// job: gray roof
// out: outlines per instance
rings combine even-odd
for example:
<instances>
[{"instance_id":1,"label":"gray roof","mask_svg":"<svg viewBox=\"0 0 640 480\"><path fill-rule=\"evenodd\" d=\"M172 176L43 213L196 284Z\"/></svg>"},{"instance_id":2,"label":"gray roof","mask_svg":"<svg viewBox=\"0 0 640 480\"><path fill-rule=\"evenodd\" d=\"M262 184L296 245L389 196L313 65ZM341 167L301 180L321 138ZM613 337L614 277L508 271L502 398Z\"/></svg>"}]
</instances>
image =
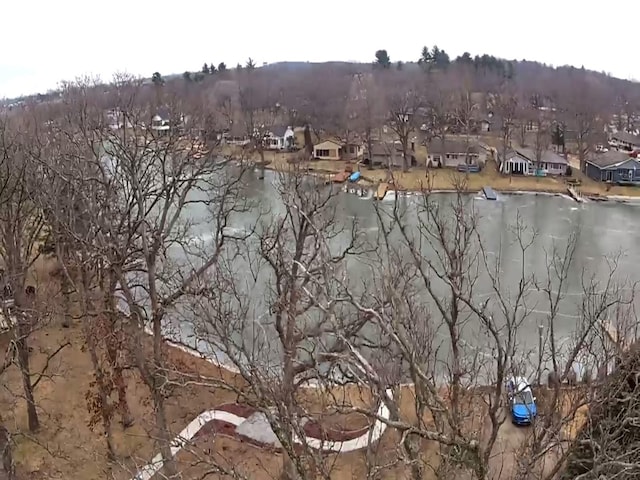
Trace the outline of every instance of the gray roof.
<instances>
[{"instance_id":1,"label":"gray roof","mask_svg":"<svg viewBox=\"0 0 640 480\"><path fill-rule=\"evenodd\" d=\"M161 107L156 110L156 115L157 115L163 120L169 120L171 116L170 110L166 107Z\"/></svg>"},{"instance_id":2,"label":"gray roof","mask_svg":"<svg viewBox=\"0 0 640 480\"><path fill-rule=\"evenodd\" d=\"M619 131L613 134L612 133L612 138L620 141L634 145L640 146L640 137L625 131Z\"/></svg>"},{"instance_id":3,"label":"gray roof","mask_svg":"<svg viewBox=\"0 0 640 480\"><path fill-rule=\"evenodd\" d=\"M546 150L541 153L539 162L558 164L568 164L567 159L560 155L550 150ZM514 153L532 162L537 162L537 156L535 150L528 148L518 147L520 148L514 148L509 152ZM510 155L508 152L507 157Z\"/></svg>"},{"instance_id":4,"label":"gray roof","mask_svg":"<svg viewBox=\"0 0 640 480\"><path fill-rule=\"evenodd\" d=\"M624 152L620 151L611 150L603 153L595 153L591 155L587 160L587 162L596 166L600 168L608 168L624 162L632 158L628 152Z\"/></svg>"},{"instance_id":5,"label":"gray roof","mask_svg":"<svg viewBox=\"0 0 640 480\"><path fill-rule=\"evenodd\" d=\"M474 154L479 154L479 146L476 141L470 139L468 143L465 141L450 139L445 139L444 146L441 139L437 138L431 140L427 146L428 154L463 154L467 153Z\"/></svg>"},{"instance_id":6,"label":"gray roof","mask_svg":"<svg viewBox=\"0 0 640 480\"><path fill-rule=\"evenodd\" d=\"M386 142L384 143L373 143L371 150L371 155L382 156L388 156L392 155L393 151L400 152L402 151L402 146L400 143L392 142Z\"/></svg>"},{"instance_id":7,"label":"gray roof","mask_svg":"<svg viewBox=\"0 0 640 480\"><path fill-rule=\"evenodd\" d=\"M271 128L271 133L272 133L274 137L284 137L284 136L286 132L289 127L287 126L275 126Z\"/></svg>"}]
</instances>

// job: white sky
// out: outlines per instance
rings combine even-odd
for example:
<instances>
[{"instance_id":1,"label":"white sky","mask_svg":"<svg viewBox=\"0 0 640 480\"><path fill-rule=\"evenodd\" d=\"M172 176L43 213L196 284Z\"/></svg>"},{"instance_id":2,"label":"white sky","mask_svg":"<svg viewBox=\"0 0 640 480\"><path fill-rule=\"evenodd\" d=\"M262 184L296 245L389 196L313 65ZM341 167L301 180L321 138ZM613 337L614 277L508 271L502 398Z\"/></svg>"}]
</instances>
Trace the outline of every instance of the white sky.
<instances>
[{"instance_id":1,"label":"white sky","mask_svg":"<svg viewBox=\"0 0 640 480\"><path fill-rule=\"evenodd\" d=\"M225 62L230 68L252 56L256 62L349 60L372 61L377 49L386 48L392 60L417 60L422 46L436 44L454 57L468 50L472 55L486 53L505 58L535 60L556 65L569 64L607 72L625 78L640 78L639 43L634 22L640 12L638 0L610 0L605 3L579 0L536 0L527 2L508 0L397 0L393 1L335 0L276 2L260 0L105 0L4 0L2 4L0 35L0 98L45 91L56 86L59 81L86 74L96 74L108 80L114 72L123 71L148 77L155 71L165 74L199 70L204 62Z\"/></svg>"}]
</instances>

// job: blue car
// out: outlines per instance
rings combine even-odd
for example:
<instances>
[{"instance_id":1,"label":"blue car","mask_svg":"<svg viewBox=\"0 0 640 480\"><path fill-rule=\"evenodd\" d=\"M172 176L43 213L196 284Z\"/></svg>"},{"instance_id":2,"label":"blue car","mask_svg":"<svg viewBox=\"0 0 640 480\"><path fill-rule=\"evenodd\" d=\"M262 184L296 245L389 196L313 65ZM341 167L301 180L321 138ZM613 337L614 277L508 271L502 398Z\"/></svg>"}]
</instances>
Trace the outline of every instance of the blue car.
<instances>
[{"instance_id":1,"label":"blue car","mask_svg":"<svg viewBox=\"0 0 640 480\"><path fill-rule=\"evenodd\" d=\"M537 415L536 399L527 380L523 377L510 378L507 384L507 392L512 422L517 425L530 425Z\"/></svg>"}]
</instances>

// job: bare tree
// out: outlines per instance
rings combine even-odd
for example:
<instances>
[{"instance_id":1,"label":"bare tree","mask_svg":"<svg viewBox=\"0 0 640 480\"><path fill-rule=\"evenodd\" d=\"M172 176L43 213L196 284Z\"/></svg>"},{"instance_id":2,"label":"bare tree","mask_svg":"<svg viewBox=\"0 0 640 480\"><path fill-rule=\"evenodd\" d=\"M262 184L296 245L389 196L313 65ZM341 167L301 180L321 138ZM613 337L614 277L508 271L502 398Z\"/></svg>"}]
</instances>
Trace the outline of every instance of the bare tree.
<instances>
[{"instance_id":1,"label":"bare tree","mask_svg":"<svg viewBox=\"0 0 640 480\"><path fill-rule=\"evenodd\" d=\"M379 137L378 133L384 120L383 109L384 108L381 104L381 95L378 87L372 74L359 73L354 77L350 96L350 100L347 105L347 115L354 131L362 133L367 152L372 152L374 143Z\"/></svg>"},{"instance_id":2,"label":"bare tree","mask_svg":"<svg viewBox=\"0 0 640 480\"><path fill-rule=\"evenodd\" d=\"M603 284L587 277L583 285L585 300L570 344L560 340L558 330L562 305L571 304L564 294L570 267L574 261L575 237L568 240L566 249L553 249L547 261L550 268L541 276L527 267L527 258L536 254L536 234L519 219L504 240L490 241L483 233L470 199L459 194L449 206L426 194L416 211L396 205L392 211L380 210L380 224L384 229L375 269L380 274L365 294L351 295L351 302L362 314L369 315L391 345L384 345L385 357L373 362L363 353L350 357L392 412L387 424L401 433L401 445L413 478L422 478L427 464L422 458L425 443L438 446L441 460L436 473L446 479L466 472L475 478L520 478L522 472L538 477L555 471L562 464L563 450L557 450L563 429L572 421L576 411L589 400L589 391L579 391L571 398L558 386L550 391L532 433L521 446L505 446L501 434L507 405L505 387L508 378L536 370L537 366L528 362L536 346L525 341L526 327L534 316L534 297L546 299L548 313L545 320L544 367L552 371L560 383L570 380L573 365L591 350L601 331L601 321L623 300L611 273L608 281ZM387 388L411 381L413 404L410 410L398 400L402 395L386 395ZM508 252L517 259L516 280L504 283L502 270ZM400 369L390 372L387 365L398 365ZM513 453L522 452L522 459Z\"/></svg>"},{"instance_id":3,"label":"bare tree","mask_svg":"<svg viewBox=\"0 0 640 480\"><path fill-rule=\"evenodd\" d=\"M596 144L603 137L604 127L607 122L607 107L608 99L605 92L599 85L592 82L583 74L575 74L566 79L568 83L562 92L561 104L564 108L562 113L565 118L567 126L575 140L580 169L584 173L586 166L586 159L595 149Z\"/></svg>"},{"instance_id":4,"label":"bare tree","mask_svg":"<svg viewBox=\"0 0 640 480\"><path fill-rule=\"evenodd\" d=\"M505 159L507 150L512 146L512 142L515 126L515 122L518 104L518 96L507 87L493 97L493 104L494 114L498 117L500 122L498 126L500 130L501 148L500 155Z\"/></svg>"},{"instance_id":5,"label":"bare tree","mask_svg":"<svg viewBox=\"0 0 640 480\"><path fill-rule=\"evenodd\" d=\"M389 110L387 122L388 126L395 134L401 146L403 163L403 171L407 171L410 167L408 156L411 149L411 145L412 137L416 130L416 118L418 110L422 107L423 99L416 89L405 89L401 87L400 90L396 90L391 92L387 101Z\"/></svg>"},{"instance_id":6,"label":"bare tree","mask_svg":"<svg viewBox=\"0 0 640 480\"><path fill-rule=\"evenodd\" d=\"M67 234L79 244L77 261L81 264L79 282L82 300L88 303L83 313L98 320L87 323L95 337L97 327L106 329L100 337L116 383L110 383L112 377L104 378L98 388L100 402L107 401L112 389L119 392L119 408L125 424L129 422L125 392L118 378L122 373L117 357L125 346L140 377L149 390L154 408L156 435L167 475L175 475L177 471L170 447L171 438L164 404L173 387L166 381L171 368L167 361L163 338L175 334L171 328L176 305L198 278L215 264L225 238L222 233L229 215L237 208L236 194L243 170L233 170L216 156L215 150L203 150L200 138L180 127L187 113L194 125L199 118L204 123L205 113L187 104L173 103L170 96L162 97L171 112L170 128L155 128L151 122L154 108L139 97L140 90L130 83L114 85L115 94L111 99L125 114L132 128L108 128L102 120L103 110L85 107L93 105L91 88L80 88L74 92L75 107L61 131L70 139L63 154L79 161L68 170L52 168L51 172L74 187L75 201L82 208L64 220ZM176 262L169 258L167 251L190 251L193 224L188 212L198 207L211 210L211 217L215 230L215 244L205 257L187 256L184 262ZM104 372L95 343L91 349L97 377ZM110 422L106 411L101 411L103 425L107 428ZM129 318L123 322L122 309L129 310Z\"/></svg>"},{"instance_id":7,"label":"bare tree","mask_svg":"<svg viewBox=\"0 0 640 480\"><path fill-rule=\"evenodd\" d=\"M281 176L276 187L278 201L282 203L281 214L265 223L257 223L254 233L245 240L245 248L228 259L225 268L218 268L206 282L206 295L195 300L199 307L193 316L199 335L222 351L244 379L242 387L227 382L223 387L236 392L240 401L249 405L261 412L284 450L283 478L330 478L334 462L322 450L308 441L304 426L311 419L317 422L325 413L310 410L302 399L303 389L312 381L319 386L320 395L326 396L329 411L341 408L330 401L333 364L346 347L344 338L353 339L368 320L364 315L351 315L339 302L336 279L343 275L346 260L356 247L356 237L338 221L333 190L317 179L304 177L300 171ZM338 236L343 242L340 248L331 247ZM252 272L239 278L237 271ZM266 289L261 296L259 288Z\"/></svg>"}]
</instances>

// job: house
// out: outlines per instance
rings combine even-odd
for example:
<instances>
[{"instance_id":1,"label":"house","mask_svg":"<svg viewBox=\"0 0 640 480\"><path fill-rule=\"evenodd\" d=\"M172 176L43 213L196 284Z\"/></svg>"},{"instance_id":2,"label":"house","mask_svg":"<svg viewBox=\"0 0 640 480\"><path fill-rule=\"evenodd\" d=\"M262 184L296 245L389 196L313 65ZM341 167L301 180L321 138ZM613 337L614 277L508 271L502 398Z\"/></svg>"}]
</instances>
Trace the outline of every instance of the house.
<instances>
[{"instance_id":1,"label":"house","mask_svg":"<svg viewBox=\"0 0 640 480\"><path fill-rule=\"evenodd\" d=\"M527 148L512 148L507 151L504 157L500 159L500 163L499 168L500 172L509 175L535 175L539 176L552 175L566 175L568 163L565 158L550 150L545 150L537 154L534 150Z\"/></svg>"},{"instance_id":2,"label":"house","mask_svg":"<svg viewBox=\"0 0 640 480\"><path fill-rule=\"evenodd\" d=\"M619 131L612 134L610 139L609 144L620 150L632 151L640 148L640 136L635 135L631 133L624 131Z\"/></svg>"},{"instance_id":3,"label":"house","mask_svg":"<svg viewBox=\"0 0 640 480\"><path fill-rule=\"evenodd\" d=\"M236 146L245 146L249 144L251 140L245 129L239 124L233 123L230 128L226 129L222 134L219 134L219 140L224 144Z\"/></svg>"},{"instance_id":4,"label":"house","mask_svg":"<svg viewBox=\"0 0 640 480\"><path fill-rule=\"evenodd\" d=\"M399 142L385 142L383 143L377 143L373 144L370 152L366 152L364 156L363 164L373 167L393 168L402 168L404 165L402 144ZM416 166L415 147L415 143L412 142L407 155L407 167Z\"/></svg>"},{"instance_id":5,"label":"house","mask_svg":"<svg viewBox=\"0 0 640 480\"><path fill-rule=\"evenodd\" d=\"M342 144L338 142L332 140L328 140L314 145L313 150L313 157L317 159L326 160L341 160L341 154Z\"/></svg>"},{"instance_id":6,"label":"house","mask_svg":"<svg viewBox=\"0 0 640 480\"><path fill-rule=\"evenodd\" d=\"M342 158L345 160L357 160L363 157L364 153L364 146L362 142L355 140L354 141L350 141L343 144L341 151Z\"/></svg>"},{"instance_id":7,"label":"house","mask_svg":"<svg viewBox=\"0 0 640 480\"><path fill-rule=\"evenodd\" d=\"M265 136L265 145L267 149L274 150L279 150L290 149L294 146L295 140L295 136L293 128L290 126L278 126L271 129Z\"/></svg>"},{"instance_id":8,"label":"house","mask_svg":"<svg viewBox=\"0 0 640 480\"><path fill-rule=\"evenodd\" d=\"M164 108L159 108L156 112L151 121L151 129L155 131L160 134L165 133L169 131L171 127L171 115L168 109Z\"/></svg>"},{"instance_id":9,"label":"house","mask_svg":"<svg viewBox=\"0 0 640 480\"><path fill-rule=\"evenodd\" d=\"M364 153L364 148L362 144L358 142L349 142L347 143L335 140L326 140L313 146L313 157L317 159L326 160L354 160L360 158Z\"/></svg>"},{"instance_id":10,"label":"house","mask_svg":"<svg viewBox=\"0 0 640 480\"><path fill-rule=\"evenodd\" d=\"M117 130L125 128L133 128L131 123L127 118L125 121L125 114L122 110L116 109L112 109L105 112L106 122L108 126L111 130Z\"/></svg>"},{"instance_id":11,"label":"house","mask_svg":"<svg viewBox=\"0 0 640 480\"><path fill-rule=\"evenodd\" d=\"M631 184L640 185L640 161L636 158L632 157L626 152L612 150L607 152L597 153L590 155L586 162L586 168L585 172L588 177L594 180L599 181L618 184Z\"/></svg>"},{"instance_id":12,"label":"house","mask_svg":"<svg viewBox=\"0 0 640 480\"><path fill-rule=\"evenodd\" d=\"M482 167L486 160L486 151L475 141L470 139L469 141L454 139L445 139L444 142L440 139L433 139L427 143L427 167L438 168L445 167L456 168L461 165L476 165Z\"/></svg>"}]
</instances>

